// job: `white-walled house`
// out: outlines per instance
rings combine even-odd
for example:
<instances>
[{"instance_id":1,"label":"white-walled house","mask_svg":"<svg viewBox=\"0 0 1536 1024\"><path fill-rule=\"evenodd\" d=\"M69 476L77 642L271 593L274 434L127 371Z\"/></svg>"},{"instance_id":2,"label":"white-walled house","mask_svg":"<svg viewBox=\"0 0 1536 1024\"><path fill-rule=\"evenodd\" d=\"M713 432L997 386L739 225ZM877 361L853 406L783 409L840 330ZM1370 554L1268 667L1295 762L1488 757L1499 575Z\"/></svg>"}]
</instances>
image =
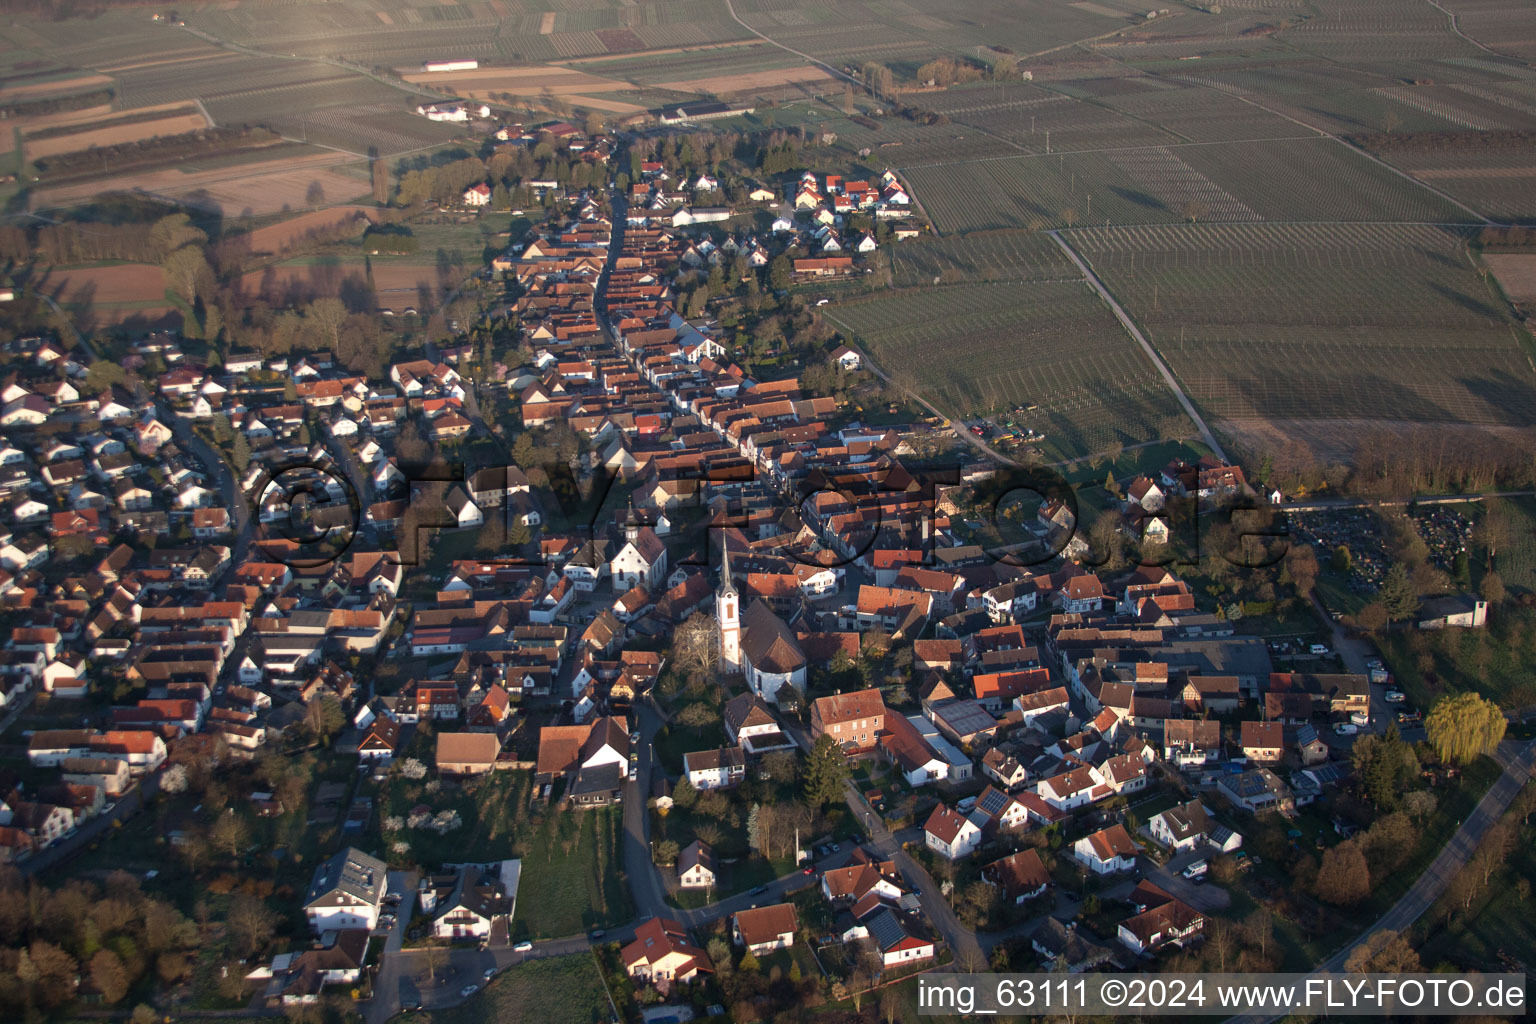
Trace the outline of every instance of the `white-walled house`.
<instances>
[{"instance_id":1,"label":"white-walled house","mask_svg":"<svg viewBox=\"0 0 1536 1024\"><path fill-rule=\"evenodd\" d=\"M312 931L316 934L350 928L373 928L377 925L387 888L387 868L383 861L348 846L317 867L305 900L304 909Z\"/></svg>"},{"instance_id":2,"label":"white-walled house","mask_svg":"<svg viewBox=\"0 0 1536 1024\"><path fill-rule=\"evenodd\" d=\"M982 838L982 829L968 817L941 803L934 810L924 826L926 846L947 859L954 860L970 855L980 845Z\"/></svg>"},{"instance_id":3,"label":"white-walled house","mask_svg":"<svg viewBox=\"0 0 1536 1024\"><path fill-rule=\"evenodd\" d=\"M1076 841L1073 848L1074 858L1097 874L1102 875L1131 870L1140 851L1123 826L1117 823Z\"/></svg>"}]
</instances>

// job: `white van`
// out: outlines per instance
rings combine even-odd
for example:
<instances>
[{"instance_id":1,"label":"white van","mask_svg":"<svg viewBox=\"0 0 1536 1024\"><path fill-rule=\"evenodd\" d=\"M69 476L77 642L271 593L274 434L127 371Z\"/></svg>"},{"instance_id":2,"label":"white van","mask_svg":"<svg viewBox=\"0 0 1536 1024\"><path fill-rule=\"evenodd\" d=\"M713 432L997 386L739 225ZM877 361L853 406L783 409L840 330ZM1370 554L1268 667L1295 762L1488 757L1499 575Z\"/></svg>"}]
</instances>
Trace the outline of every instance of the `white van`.
<instances>
[{"instance_id":1,"label":"white van","mask_svg":"<svg viewBox=\"0 0 1536 1024\"><path fill-rule=\"evenodd\" d=\"M1185 878L1192 879L1205 875L1208 870L1208 863L1204 860L1199 860L1192 863L1185 868L1182 873Z\"/></svg>"}]
</instances>

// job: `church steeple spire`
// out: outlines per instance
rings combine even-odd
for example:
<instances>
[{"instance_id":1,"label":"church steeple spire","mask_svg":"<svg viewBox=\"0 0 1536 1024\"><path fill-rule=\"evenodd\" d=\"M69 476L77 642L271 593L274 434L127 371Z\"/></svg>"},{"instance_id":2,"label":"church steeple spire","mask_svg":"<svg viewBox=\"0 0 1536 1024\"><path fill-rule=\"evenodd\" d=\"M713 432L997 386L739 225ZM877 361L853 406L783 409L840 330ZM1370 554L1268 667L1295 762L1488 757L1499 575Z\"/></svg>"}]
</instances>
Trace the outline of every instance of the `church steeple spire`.
<instances>
[{"instance_id":1,"label":"church steeple spire","mask_svg":"<svg viewBox=\"0 0 1536 1024\"><path fill-rule=\"evenodd\" d=\"M729 563L729 549L722 536L722 575L715 599L715 611L720 633L719 667L722 672L729 674L741 671L742 660L741 655L740 601L732 579Z\"/></svg>"},{"instance_id":2,"label":"church steeple spire","mask_svg":"<svg viewBox=\"0 0 1536 1024\"><path fill-rule=\"evenodd\" d=\"M728 594L733 595L737 593L735 589L729 563L729 547L722 536L722 572L720 586L718 592L722 595Z\"/></svg>"}]
</instances>

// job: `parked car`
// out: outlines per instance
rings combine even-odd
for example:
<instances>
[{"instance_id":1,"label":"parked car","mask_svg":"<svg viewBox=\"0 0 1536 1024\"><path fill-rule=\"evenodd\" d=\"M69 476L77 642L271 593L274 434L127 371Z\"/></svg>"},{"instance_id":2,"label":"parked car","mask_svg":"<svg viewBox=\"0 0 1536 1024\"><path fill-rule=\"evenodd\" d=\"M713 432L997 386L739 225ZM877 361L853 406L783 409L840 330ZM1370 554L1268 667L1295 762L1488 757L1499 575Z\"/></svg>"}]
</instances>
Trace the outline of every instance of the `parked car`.
<instances>
[{"instance_id":1,"label":"parked car","mask_svg":"<svg viewBox=\"0 0 1536 1024\"><path fill-rule=\"evenodd\" d=\"M1310 645L1309 650L1312 655L1326 655L1330 652L1326 645L1314 643Z\"/></svg>"},{"instance_id":2,"label":"parked car","mask_svg":"<svg viewBox=\"0 0 1536 1024\"><path fill-rule=\"evenodd\" d=\"M1397 713L1397 721L1401 724L1411 724L1420 722L1422 717L1417 711L1412 711L1404 710Z\"/></svg>"},{"instance_id":3,"label":"parked car","mask_svg":"<svg viewBox=\"0 0 1536 1024\"><path fill-rule=\"evenodd\" d=\"M1389 703L1402 703L1406 701L1406 696L1402 691L1396 690L1388 690L1384 695L1384 700Z\"/></svg>"},{"instance_id":4,"label":"parked car","mask_svg":"<svg viewBox=\"0 0 1536 1024\"><path fill-rule=\"evenodd\" d=\"M599 940L605 937L605 930L601 929L595 929L590 934L590 938L593 940Z\"/></svg>"},{"instance_id":5,"label":"parked car","mask_svg":"<svg viewBox=\"0 0 1536 1024\"><path fill-rule=\"evenodd\" d=\"M483 972L483 976L487 981L493 978L497 972L497 968L493 967L487 969Z\"/></svg>"},{"instance_id":6,"label":"parked car","mask_svg":"<svg viewBox=\"0 0 1536 1024\"><path fill-rule=\"evenodd\" d=\"M1334 731L1339 735L1344 736L1353 735L1359 732L1359 726L1351 722L1337 724Z\"/></svg>"},{"instance_id":7,"label":"parked car","mask_svg":"<svg viewBox=\"0 0 1536 1024\"><path fill-rule=\"evenodd\" d=\"M469 984L460 989L460 996L466 998L472 995L478 991L480 987L478 984Z\"/></svg>"},{"instance_id":8,"label":"parked car","mask_svg":"<svg viewBox=\"0 0 1536 1024\"><path fill-rule=\"evenodd\" d=\"M526 940L516 943L513 947L513 951L523 953L532 951L533 947L533 942Z\"/></svg>"}]
</instances>

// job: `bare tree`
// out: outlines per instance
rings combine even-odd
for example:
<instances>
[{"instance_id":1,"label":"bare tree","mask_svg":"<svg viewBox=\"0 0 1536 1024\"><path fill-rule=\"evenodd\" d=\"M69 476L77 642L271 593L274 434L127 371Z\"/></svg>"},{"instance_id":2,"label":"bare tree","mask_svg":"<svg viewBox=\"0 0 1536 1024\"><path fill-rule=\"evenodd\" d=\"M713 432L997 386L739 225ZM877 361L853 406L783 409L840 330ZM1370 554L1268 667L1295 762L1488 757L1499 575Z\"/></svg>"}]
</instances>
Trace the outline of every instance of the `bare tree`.
<instances>
[{"instance_id":1,"label":"bare tree","mask_svg":"<svg viewBox=\"0 0 1536 1024\"><path fill-rule=\"evenodd\" d=\"M244 893L234 896L227 915L227 924L233 936L240 942L244 953L248 955L259 951L271 937L276 923L276 916L262 899Z\"/></svg>"},{"instance_id":2,"label":"bare tree","mask_svg":"<svg viewBox=\"0 0 1536 1024\"><path fill-rule=\"evenodd\" d=\"M719 663L720 649L720 633L718 621L709 614L698 612L693 615L678 628L674 635L673 651L675 659L693 674L707 677L715 671Z\"/></svg>"}]
</instances>

